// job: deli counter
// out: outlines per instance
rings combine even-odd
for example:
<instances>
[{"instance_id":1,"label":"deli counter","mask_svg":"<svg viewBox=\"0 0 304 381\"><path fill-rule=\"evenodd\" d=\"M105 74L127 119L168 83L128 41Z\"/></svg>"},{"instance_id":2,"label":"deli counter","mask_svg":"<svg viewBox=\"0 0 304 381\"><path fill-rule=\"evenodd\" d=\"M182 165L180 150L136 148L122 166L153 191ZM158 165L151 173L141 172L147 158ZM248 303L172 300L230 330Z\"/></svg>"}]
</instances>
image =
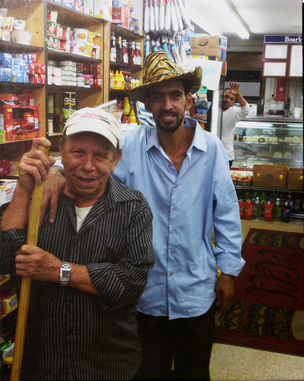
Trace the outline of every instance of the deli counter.
<instances>
[{"instance_id":1,"label":"deli counter","mask_svg":"<svg viewBox=\"0 0 304 381\"><path fill-rule=\"evenodd\" d=\"M280 164L285 165L289 168L303 168L303 120L301 119L278 117L247 117L237 123L234 133L234 148L235 158L233 162L233 168L251 168L256 164Z\"/></svg>"}]
</instances>

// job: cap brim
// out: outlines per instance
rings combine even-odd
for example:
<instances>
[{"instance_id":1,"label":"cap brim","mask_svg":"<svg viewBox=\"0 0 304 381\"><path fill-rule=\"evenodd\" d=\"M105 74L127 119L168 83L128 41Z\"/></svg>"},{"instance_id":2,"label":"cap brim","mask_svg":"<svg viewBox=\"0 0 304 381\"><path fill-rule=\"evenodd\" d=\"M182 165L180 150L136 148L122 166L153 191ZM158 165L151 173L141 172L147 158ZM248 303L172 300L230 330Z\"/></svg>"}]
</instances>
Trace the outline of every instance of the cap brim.
<instances>
[{"instance_id":1,"label":"cap brim","mask_svg":"<svg viewBox=\"0 0 304 381\"><path fill-rule=\"evenodd\" d=\"M111 131L104 127L101 130L100 125L94 125L91 120L91 122L90 123L82 124L83 123L78 123L74 125L67 126L66 129L66 134L67 136L77 134L77 133L90 132L98 134L104 137L110 141L116 148L117 144L117 139Z\"/></svg>"},{"instance_id":2,"label":"cap brim","mask_svg":"<svg viewBox=\"0 0 304 381\"><path fill-rule=\"evenodd\" d=\"M202 80L202 67L197 66L194 70L171 78L167 78L160 81L155 82L141 85L129 91L130 96L135 99L143 103L145 102L146 91L155 86L163 82L178 80L186 81L188 86L190 87L190 92L193 94L197 92L200 89Z\"/></svg>"}]
</instances>

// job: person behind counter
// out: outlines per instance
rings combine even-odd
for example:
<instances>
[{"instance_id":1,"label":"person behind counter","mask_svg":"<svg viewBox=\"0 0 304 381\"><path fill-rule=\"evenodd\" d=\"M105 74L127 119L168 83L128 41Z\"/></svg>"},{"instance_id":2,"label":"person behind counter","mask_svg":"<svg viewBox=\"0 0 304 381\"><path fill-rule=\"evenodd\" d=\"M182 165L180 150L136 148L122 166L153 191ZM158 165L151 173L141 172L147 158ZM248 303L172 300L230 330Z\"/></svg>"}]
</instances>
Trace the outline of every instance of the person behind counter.
<instances>
[{"instance_id":1,"label":"person behind counter","mask_svg":"<svg viewBox=\"0 0 304 381\"><path fill-rule=\"evenodd\" d=\"M228 157L229 163L230 169L235 158L234 154L233 135L236 124L240 120L248 115L250 110L249 106L247 102L243 97L240 92L240 85L236 82L229 81L230 88L225 88L224 93L223 104L222 108L223 112L222 131L221 140L223 144ZM236 100L237 100L240 105L240 108L236 107L232 107Z\"/></svg>"},{"instance_id":2,"label":"person behind counter","mask_svg":"<svg viewBox=\"0 0 304 381\"><path fill-rule=\"evenodd\" d=\"M123 155L113 174L119 181L141 191L147 199L153 212L153 245L155 257L155 265L149 273L147 285L138 303L138 314L139 332L143 342L143 361L135 379L210 379L209 366L215 330L215 313L223 311L233 297L233 282L245 263L240 254L242 238L237 195L230 175L228 162L223 145L216 136L203 130L196 120L184 116L185 110L189 110L193 103L192 95L200 89L202 78L202 69L198 67L186 74L180 66L169 60L164 50L148 54L145 64L145 84L130 91L132 97L144 103L147 110L152 113L157 127L141 126L122 134L121 146ZM213 230L217 244L214 250L212 244ZM216 263L222 272L218 278ZM174 356L174 372L171 366ZM57 175L51 178L56 182Z\"/></svg>"},{"instance_id":3,"label":"person behind counter","mask_svg":"<svg viewBox=\"0 0 304 381\"><path fill-rule=\"evenodd\" d=\"M142 344L138 332L136 317L136 304L146 285L149 270L153 267L154 259L152 245L152 215L149 205L140 192L121 184L110 176L122 155L119 145L120 137L120 128L115 118L101 110L85 108L75 112L67 121L60 146L67 184L74 198L69 200L62 192L59 199L57 218L52 225L46 219L40 228L37 247L26 245L27 214L34 183L46 179L47 173L54 160L37 149L39 143L48 147L51 143L45 138L34 139L31 151L23 155L19 167L19 181L12 200L1 221L0 249L0 273L14 273L32 278L32 284L22 369L22 380L123 380L132 379L142 360Z\"/></svg>"}]
</instances>

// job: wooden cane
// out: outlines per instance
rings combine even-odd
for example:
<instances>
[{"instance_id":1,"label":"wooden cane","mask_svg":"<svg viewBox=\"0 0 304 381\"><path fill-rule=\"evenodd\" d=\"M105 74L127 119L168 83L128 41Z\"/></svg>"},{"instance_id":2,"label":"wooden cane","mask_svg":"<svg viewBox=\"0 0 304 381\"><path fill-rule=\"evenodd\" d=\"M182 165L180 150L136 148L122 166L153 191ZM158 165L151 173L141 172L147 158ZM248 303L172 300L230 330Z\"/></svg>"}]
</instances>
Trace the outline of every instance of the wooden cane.
<instances>
[{"instance_id":1,"label":"wooden cane","mask_svg":"<svg viewBox=\"0 0 304 381\"><path fill-rule=\"evenodd\" d=\"M18 312L16 329L14 350L13 357L13 361L10 380L13 381L19 381L20 377L23 353L24 343L30 296L31 286L31 277L22 277L21 289L20 294ZM39 224L44 182L39 185L36 183L33 190L29 221L27 239L27 244L36 246L37 244ZM40 145L39 148L44 154L48 155L48 148Z\"/></svg>"}]
</instances>

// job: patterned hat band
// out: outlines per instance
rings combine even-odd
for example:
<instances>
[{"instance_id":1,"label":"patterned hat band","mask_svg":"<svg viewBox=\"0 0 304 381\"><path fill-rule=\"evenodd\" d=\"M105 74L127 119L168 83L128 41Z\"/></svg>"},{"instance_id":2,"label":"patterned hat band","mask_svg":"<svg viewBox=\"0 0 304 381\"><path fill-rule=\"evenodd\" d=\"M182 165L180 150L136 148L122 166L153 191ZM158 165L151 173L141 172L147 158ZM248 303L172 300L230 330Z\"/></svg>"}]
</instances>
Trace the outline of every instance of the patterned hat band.
<instances>
[{"instance_id":1,"label":"patterned hat band","mask_svg":"<svg viewBox=\"0 0 304 381\"><path fill-rule=\"evenodd\" d=\"M164 81L176 79L187 82L187 84L192 94L198 91L201 85L202 79L202 68L198 66L193 70L185 73L180 66L168 58L164 50L160 50L149 54L146 58L145 67L145 73L144 84L129 91L131 97L145 103L145 98L148 90L153 86Z\"/></svg>"}]
</instances>

